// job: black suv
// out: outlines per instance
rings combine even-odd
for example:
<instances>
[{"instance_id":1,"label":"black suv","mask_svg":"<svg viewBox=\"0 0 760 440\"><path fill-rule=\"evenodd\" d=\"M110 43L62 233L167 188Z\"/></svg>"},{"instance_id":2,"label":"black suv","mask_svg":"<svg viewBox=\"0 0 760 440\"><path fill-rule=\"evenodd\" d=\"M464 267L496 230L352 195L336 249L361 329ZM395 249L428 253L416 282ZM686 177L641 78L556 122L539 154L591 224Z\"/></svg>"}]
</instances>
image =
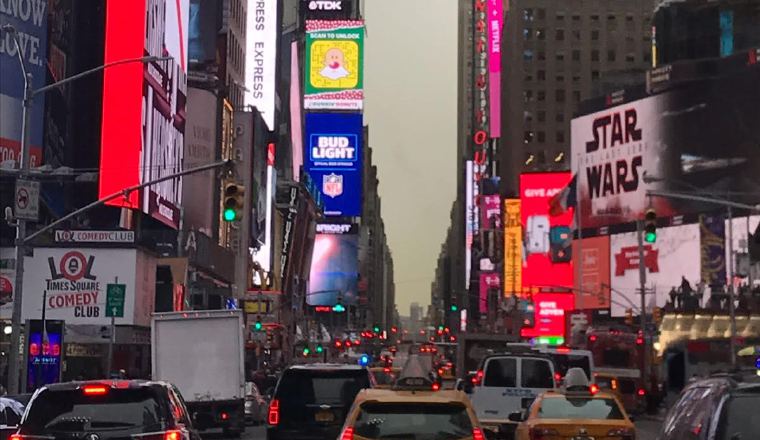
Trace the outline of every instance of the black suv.
<instances>
[{"instance_id":1,"label":"black suv","mask_svg":"<svg viewBox=\"0 0 760 440\"><path fill-rule=\"evenodd\" d=\"M689 385L681 393L678 400L669 411L658 435L658 440L739 440L760 439L760 420L757 416L760 405L760 378L753 372L716 375Z\"/></svg>"},{"instance_id":2,"label":"black suv","mask_svg":"<svg viewBox=\"0 0 760 440\"><path fill-rule=\"evenodd\" d=\"M358 392L362 389L372 387L372 380L368 369L357 365L324 364L290 366L284 371L277 385L268 410L267 419L268 424L267 435L268 440L334 439L338 437L343 424Z\"/></svg>"},{"instance_id":3,"label":"black suv","mask_svg":"<svg viewBox=\"0 0 760 440\"><path fill-rule=\"evenodd\" d=\"M123 439L158 440L200 440L198 433L194 430L184 402L179 392L173 385L163 382L153 382L125 380L73 382L49 385L38 390L30 401L17 433L11 438L15 440L38 439L43 438L53 440L74 439L97 440Z\"/></svg>"}]
</instances>

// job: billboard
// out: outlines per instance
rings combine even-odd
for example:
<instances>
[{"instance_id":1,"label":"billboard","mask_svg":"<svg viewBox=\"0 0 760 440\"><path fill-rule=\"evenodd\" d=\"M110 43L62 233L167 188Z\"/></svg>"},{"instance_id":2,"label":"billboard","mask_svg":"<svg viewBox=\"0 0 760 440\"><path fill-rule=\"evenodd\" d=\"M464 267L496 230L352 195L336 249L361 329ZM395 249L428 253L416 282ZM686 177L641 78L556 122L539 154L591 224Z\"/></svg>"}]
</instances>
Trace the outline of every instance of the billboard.
<instances>
[{"instance_id":1,"label":"billboard","mask_svg":"<svg viewBox=\"0 0 760 440\"><path fill-rule=\"evenodd\" d=\"M0 32L0 162L10 160L20 161L23 99L24 95L24 77L19 60L19 54L11 32ZM47 62L47 30L48 4L46 0L31 2L0 2L0 22L3 26L8 24L14 27L17 32L19 44L26 69L32 76L32 88L37 89L45 85L47 76L46 68ZM42 165L42 154L45 95L41 94L35 97L32 108L30 132L30 167Z\"/></svg>"},{"instance_id":2,"label":"billboard","mask_svg":"<svg viewBox=\"0 0 760 440\"><path fill-rule=\"evenodd\" d=\"M745 74L732 76L730 81L718 80L701 81L696 84L619 105L573 119L571 126L572 169L578 171L579 199L582 210L582 224L584 228L633 221L642 218L651 202L659 217L711 211L717 206L691 201L646 196L647 190L685 192L704 195L732 193L732 201L753 205L760 203L760 172L760 157L757 153L757 135L751 128L760 117L760 87L760 75L755 68Z\"/></svg>"},{"instance_id":3,"label":"billboard","mask_svg":"<svg viewBox=\"0 0 760 440\"><path fill-rule=\"evenodd\" d=\"M305 128L305 145L306 171L321 190L324 207L324 215L329 216L360 216L362 212L362 139L363 135L362 114L312 113L306 115Z\"/></svg>"},{"instance_id":4,"label":"billboard","mask_svg":"<svg viewBox=\"0 0 760 440\"><path fill-rule=\"evenodd\" d=\"M103 76L103 98L99 188L99 199L130 187L182 171L186 115L189 0L107 1L104 64L147 56L171 56L173 60L147 63L127 63L106 69ZM182 193L182 179L171 179L111 201L109 205L139 209L171 227L178 228Z\"/></svg>"},{"instance_id":5,"label":"billboard","mask_svg":"<svg viewBox=\"0 0 760 440\"><path fill-rule=\"evenodd\" d=\"M188 61L191 66L195 64L203 65L209 63L214 63L216 60L217 42L217 34L222 24L222 2L211 2L200 0L190 0L189 8L188 31Z\"/></svg>"},{"instance_id":6,"label":"billboard","mask_svg":"<svg viewBox=\"0 0 760 440\"><path fill-rule=\"evenodd\" d=\"M700 238L701 276L701 281L710 286L724 286L727 280L726 259L727 250L726 231L727 221L723 215L703 215L699 216Z\"/></svg>"},{"instance_id":7,"label":"billboard","mask_svg":"<svg viewBox=\"0 0 760 440\"><path fill-rule=\"evenodd\" d=\"M364 22L360 20L306 20L306 37L304 107L308 109L351 110L361 110L363 106L363 62L364 40Z\"/></svg>"},{"instance_id":8,"label":"billboard","mask_svg":"<svg viewBox=\"0 0 760 440\"><path fill-rule=\"evenodd\" d=\"M572 231L571 227L573 219L572 209L558 216L550 216L549 211L549 200L567 186L571 179L570 172L557 172L555 173L525 173L520 176L520 188L521 218L524 235L524 252L522 276L523 291L530 291L552 289L573 289L572 249Z\"/></svg>"},{"instance_id":9,"label":"billboard","mask_svg":"<svg viewBox=\"0 0 760 440\"><path fill-rule=\"evenodd\" d=\"M701 278L700 231L699 224L685 225L658 229L656 243L644 245L644 264L646 268L646 286L649 290L654 289L654 294L648 296L646 302L647 310L655 306L663 307L669 298L669 293L672 288L677 288L681 285L683 276L694 288ZM640 308L639 258L636 231L612 235L610 239L610 260L612 293L611 300L611 316L624 316L626 308Z\"/></svg>"},{"instance_id":10,"label":"billboard","mask_svg":"<svg viewBox=\"0 0 760 440\"><path fill-rule=\"evenodd\" d=\"M502 0L488 0L487 7L488 35L489 88L490 135L491 138L499 138L501 134L501 44L503 20L503 4Z\"/></svg>"},{"instance_id":11,"label":"billboard","mask_svg":"<svg viewBox=\"0 0 760 440\"><path fill-rule=\"evenodd\" d=\"M576 267L578 272L575 278L575 310L598 309L606 309L610 307L610 236L601 236L573 241L573 263Z\"/></svg>"},{"instance_id":12,"label":"billboard","mask_svg":"<svg viewBox=\"0 0 760 440\"><path fill-rule=\"evenodd\" d=\"M300 0L300 17L308 19L324 19L349 18L351 14L353 0Z\"/></svg>"},{"instance_id":13,"label":"billboard","mask_svg":"<svg viewBox=\"0 0 760 440\"><path fill-rule=\"evenodd\" d=\"M499 273L489 272L480 272L479 277L479 311L482 315L489 311L489 302L491 306L491 310L495 310L495 308L498 303L498 299L499 295L490 295L494 290L498 293L500 286L501 279Z\"/></svg>"},{"instance_id":14,"label":"billboard","mask_svg":"<svg viewBox=\"0 0 760 440\"><path fill-rule=\"evenodd\" d=\"M291 42L290 87L290 93L289 100L290 106L291 136L290 136L292 152L292 176L294 181L300 181L301 173L301 168L303 165L303 143L302 120L301 98L300 75L300 69L298 49L298 41Z\"/></svg>"},{"instance_id":15,"label":"billboard","mask_svg":"<svg viewBox=\"0 0 760 440\"><path fill-rule=\"evenodd\" d=\"M279 25L278 0L258 0L249 4L246 30L245 85L245 104L256 107L262 116L269 130L274 130L275 112L275 95L277 56L277 39L280 26Z\"/></svg>"},{"instance_id":16,"label":"billboard","mask_svg":"<svg viewBox=\"0 0 760 440\"><path fill-rule=\"evenodd\" d=\"M44 248L43 248L36 248L33 257L27 257L25 262L24 281L24 295L22 301L22 319L36 319L42 316L43 299L43 291L47 292L45 306L47 319L61 320L69 324L109 325L111 318L106 316L107 284L118 282L125 285L124 316L115 318L116 325L136 325L136 316L142 312L135 309L145 304L135 299L135 291L143 291L136 284L138 270L137 251L133 249ZM152 311L147 311L146 317Z\"/></svg>"},{"instance_id":17,"label":"billboard","mask_svg":"<svg viewBox=\"0 0 760 440\"><path fill-rule=\"evenodd\" d=\"M504 290L505 296L519 295L522 290L522 265L523 251L522 228L519 199L506 199L504 203Z\"/></svg>"},{"instance_id":18,"label":"billboard","mask_svg":"<svg viewBox=\"0 0 760 440\"><path fill-rule=\"evenodd\" d=\"M215 162L217 155L217 139L218 103L216 95L208 90L193 88L188 88L188 99L187 126L183 157L183 168L187 169L209 164ZM214 191L216 183L216 173L213 169L201 173L197 173L183 177L183 200L184 212L183 223L186 229L196 229L211 237L216 212L208 207L214 206Z\"/></svg>"},{"instance_id":19,"label":"billboard","mask_svg":"<svg viewBox=\"0 0 760 440\"><path fill-rule=\"evenodd\" d=\"M520 335L525 338L565 338L566 325L565 321L567 312L573 310L574 302L574 295L567 293L539 293L533 296L535 325L531 328L523 328Z\"/></svg>"},{"instance_id":20,"label":"billboard","mask_svg":"<svg viewBox=\"0 0 760 440\"><path fill-rule=\"evenodd\" d=\"M470 285L470 281L472 266L472 248L475 230L476 230L477 209L474 201L475 183L473 179L473 161L466 161L465 216L465 287L468 289Z\"/></svg>"},{"instance_id":21,"label":"billboard","mask_svg":"<svg viewBox=\"0 0 760 440\"><path fill-rule=\"evenodd\" d=\"M307 299L307 304L311 306L333 306L339 302L344 305L356 305L358 301L358 281L359 277L358 266L358 239L357 228L349 224L319 224L317 229L312 256Z\"/></svg>"}]
</instances>

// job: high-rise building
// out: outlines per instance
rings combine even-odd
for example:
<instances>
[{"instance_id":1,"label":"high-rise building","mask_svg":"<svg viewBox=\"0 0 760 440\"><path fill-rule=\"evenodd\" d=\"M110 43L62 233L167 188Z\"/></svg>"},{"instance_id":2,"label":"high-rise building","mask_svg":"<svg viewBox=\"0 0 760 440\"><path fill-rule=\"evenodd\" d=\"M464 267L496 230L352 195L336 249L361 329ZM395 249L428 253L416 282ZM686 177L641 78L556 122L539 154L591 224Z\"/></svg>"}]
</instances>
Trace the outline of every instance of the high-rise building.
<instances>
[{"instance_id":1,"label":"high-rise building","mask_svg":"<svg viewBox=\"0 0 760 440\"><path fill-rule=\"evenodd\" d=\"M639 81L645 70L651 66L651 19L655 0L630 0L626 1L584 0L551 1L545 0L508 0L507 15L504 32L503 53L502 126L501 161L502 190L508 195L517 193L519 173L526 171L569 170L570 122L581 100Z\"/></svg>"}]
</instances>

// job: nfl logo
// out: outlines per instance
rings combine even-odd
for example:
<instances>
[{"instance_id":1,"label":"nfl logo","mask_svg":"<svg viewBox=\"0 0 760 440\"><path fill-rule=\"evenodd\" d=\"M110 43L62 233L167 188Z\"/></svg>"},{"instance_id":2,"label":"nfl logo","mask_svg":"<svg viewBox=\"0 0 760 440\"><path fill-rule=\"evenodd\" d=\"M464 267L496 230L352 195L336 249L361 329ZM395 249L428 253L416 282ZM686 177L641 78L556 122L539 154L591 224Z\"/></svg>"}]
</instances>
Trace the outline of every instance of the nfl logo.
<instances>
[{"instance_id":1,"label":"nfl logo","mask_svg":"<svg viewBox=\"0 0 760 440\"><path fill-rule=\"evenodd\" d=\"M333 174L325 175L323 177L323 185L322 192L327 196L334 198L342 195L343 191L343 176L332 173Z\"/></svg>"}]
</instances>

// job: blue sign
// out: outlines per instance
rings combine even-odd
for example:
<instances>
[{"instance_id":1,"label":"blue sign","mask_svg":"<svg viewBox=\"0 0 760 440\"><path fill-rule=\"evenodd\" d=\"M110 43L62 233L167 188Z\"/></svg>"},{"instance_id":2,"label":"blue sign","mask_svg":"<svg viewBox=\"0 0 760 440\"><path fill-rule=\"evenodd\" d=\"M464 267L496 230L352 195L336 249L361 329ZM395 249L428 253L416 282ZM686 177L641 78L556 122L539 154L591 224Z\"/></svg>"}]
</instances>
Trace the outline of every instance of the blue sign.
<instances>
[{"instance_id":1,"label":"blue sign","mask_svg":"<svg viewBox=\"0 0 760 440\"><path fill-rule=\"evenodd\" d=\"M0 112L3 122L0 126L0 160L13 159L18 161L20 157L20 148L22 117L22 103L24 92L24 78L19 60L19 51L11 33L3 31L0 34ZM21 55L27 70L32 76L32 83L34 90L46 84L47 32L47 0L28 2L0 2L0 25L10 24L15 28ZM32 166L39 166L41 160L43 125L44 95L37 95L34 99L31 118L30 157Z\"/></svg>"},{"instance_id":2,"label":"blue sign","mask_svg":"<svg viewBox=\"0 0 760 440\"><path fill-rule=\"evenodd\" d=\"M27 392L31 392L40 387L48 384L60 382L63 348L63 321L53 320L46 321L45 329L47 337L43 337L43 331L42 320L31 320L28 325L29 329L27 347Z\"/></svg>"},{"instance_id":3,"label":"blue sign","mask_svg":"<svg viewBox=\"0 0 760 440\"><path fill-rule=\"evenodd\" d=\"M306 115L305 126L306 170L322 195L325 216L360 216L362 208L362 135L362 114L311 113Z\"/></svg>"}]
</instances>

